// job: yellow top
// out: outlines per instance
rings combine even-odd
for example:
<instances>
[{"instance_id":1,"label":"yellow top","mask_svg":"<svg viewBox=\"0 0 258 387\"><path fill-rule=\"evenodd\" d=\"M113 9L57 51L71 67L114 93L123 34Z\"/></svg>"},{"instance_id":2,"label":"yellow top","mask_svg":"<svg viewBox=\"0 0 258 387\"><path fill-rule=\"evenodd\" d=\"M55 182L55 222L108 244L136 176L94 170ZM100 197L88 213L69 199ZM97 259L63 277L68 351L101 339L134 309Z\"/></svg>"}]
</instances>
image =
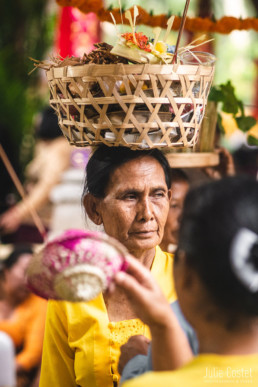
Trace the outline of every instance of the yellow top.
<instances>
[{"instance_id":1,"label":"yellow top","mask_svg":"<svg viewBox=\"0 0 258 387\"><path fill-rule=\"evenodd\" d=\"M84 387L113 387L113 382L119 381L119 376L117 368L120 351L120 346L124 344L130 336L140 334L150 337L149 329L139 319L133 319L110 323L102 294L95 299L87 303L75 303L50 301L48 307L40 383L40 387L58 386L63 387L79 386ZM172 256L167 253L163 253L160 248L156 246L156 252L151 271L162 289L169 302L175 301L176 297L172 274Z\"/></svg>"},{"instance_id":2,"label":"yellow top","mask_svg":"<svg viewBox=\"0 0 258 387\"><path fill-rule=\"evenodd\" d=\"M192 361L180 369L175 371L165 372L150 372L122 384L122 387L155 387L159 386L166 387L216 387L219 385L232 386L247 385L258 386L258 355L246 355L232 356L234 355L223 356L211 354L198 355L193 361Z\"/></svg>"}]
</instances>

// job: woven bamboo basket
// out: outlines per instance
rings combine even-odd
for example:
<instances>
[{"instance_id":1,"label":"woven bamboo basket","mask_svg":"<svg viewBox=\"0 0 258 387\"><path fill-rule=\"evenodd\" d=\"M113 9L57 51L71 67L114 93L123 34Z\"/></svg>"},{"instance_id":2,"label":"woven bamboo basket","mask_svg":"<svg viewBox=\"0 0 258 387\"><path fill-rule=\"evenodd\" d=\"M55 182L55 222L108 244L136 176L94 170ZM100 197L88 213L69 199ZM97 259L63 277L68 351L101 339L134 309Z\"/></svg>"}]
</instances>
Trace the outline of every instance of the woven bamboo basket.
<instances>
[{"instance_id":1,"label":"woven bamboo basket","mask_svg":"<svg viewBox=\"0 0 258 387\"><path fill-rule=\"evenodd\" d=\"M187 65L115 64L101 65L88 64L75 66L53 67L47 71L47 77L50 90L50 104L58 114L59 124L64 134L72 145L79 147L92 146L103 143L109 146L126 146L133 149L162 148L192 148L197 142L201 123L214 73L214 67L194 65Z\"/></svg>"}]
</instances>

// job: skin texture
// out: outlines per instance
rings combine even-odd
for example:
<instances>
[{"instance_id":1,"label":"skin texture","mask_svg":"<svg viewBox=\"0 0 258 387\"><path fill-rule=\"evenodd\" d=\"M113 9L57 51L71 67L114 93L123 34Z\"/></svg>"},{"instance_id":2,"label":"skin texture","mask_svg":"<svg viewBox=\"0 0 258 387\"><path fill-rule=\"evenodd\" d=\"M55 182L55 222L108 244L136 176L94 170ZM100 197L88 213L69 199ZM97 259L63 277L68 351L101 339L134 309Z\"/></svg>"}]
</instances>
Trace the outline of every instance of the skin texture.
<instances>
[{"instance_id":1,"label":"skin texture","mask_svg":"<svg viewBox=\"0 0 258 387\"><path fill-rule=\"evenodd\" d=\"M170 204L170 207L167 220L164 231L164 235L160 246L163 251L168 251L169 244L177 245L179 228L180 224L180 220L183 207L183 203L186 195L189 189L189 185L187 181L179 180L171 183L171 188L172 196Z\"/></svg>"},{"instance_id":2,"label":"skin texture","mask_svg":"<svg viewBox=\"0 0 258 387\"><path fill-rule=\"evenodd\" d=\"M158 161L149 156L144 156L134 160L130 160L115 170L111 175L109 183L106 190L106 195L104 199L94 198L91 194L87 195L84 201L87 213L96 224L103 224L106 233L115 238L125 245L129 252L141 261L147 266L150 266L155 254L155 247L161 242L168 213L171 194L166 185L164 172Z\"/></svg>"}]
</instances>

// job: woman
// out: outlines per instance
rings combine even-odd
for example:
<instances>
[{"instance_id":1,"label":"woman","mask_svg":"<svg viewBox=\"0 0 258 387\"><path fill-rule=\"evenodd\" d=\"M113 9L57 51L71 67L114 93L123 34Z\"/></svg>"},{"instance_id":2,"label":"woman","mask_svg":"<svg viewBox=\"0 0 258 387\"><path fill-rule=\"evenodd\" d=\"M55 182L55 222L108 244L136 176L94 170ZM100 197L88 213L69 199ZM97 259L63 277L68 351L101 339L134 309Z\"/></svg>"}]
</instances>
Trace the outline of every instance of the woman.
<instances>
[{"instance_id":1,"label":"woman","mask_svg":"<svg viewBox=\"0 0 258 387\"><path fill-rule=\"evenodd\" d=\"M196 331L199 342L200 355L180 369L173 371L149 373L122 384L126 387L159 386L195 386L216 385L220 383L229 383L236 385L243 383L258 385L257 363L258 359L258 205L258 183L251 179L238 177L226 179L201 186L188 193L185 201L179 238L179 242L174 265L174 277L179 302L183 312ZM125 273L119 273L116 278L117 284L128 292L140 317L149 324L153 337L153 363L155 371L172 370L171 363L175 354L171 345L173 334L171 323L174 317L162 295L148 272L133 261L129 263L132 277Z\"/></svg>"},{"instance_id":2,"label":"woman","mask_svg":"<svg viewBox=\"0 0 258 387\"><path fill-rule=\"evenodd\" d=\"M49 230L51 223L52 205L50 201L50 193L53 188L61 179L61 174L69 168L72 149L63 135L58 124L58 120L54 111L51 107L47 107L42 111L40 124L36 126L36 138L37 138L33 160L27 165L25 173L26 177L26 190L28 194L25 200L20 201L2 214L0 217L0 227L3 234L16 233L11 236L3 235L8 244L14 240L18 242L23 241L30 243L42 243L43 241L34 225L30 212L30 208L34 208L39 214L45 227Z\"/></svg>"},{"instance_id":3,"label":"woman","mask_svg":"<svg viewBox=\"0 0 258 387\"><path fill-rule=\"evenodd\" d=\"M135 151L125 148L110 148L102 145L94 152L87 165L86 171L87 175L83 201L88 216L97 225L103 225L105 232L120 241L136 259L140 263L150 270L160 285L167 300L171 302L176 298L171 274L172 266L172 258L170 254L163 253L158 246L162 238L169 207L170 194L169 166L167 161L159 150L146 151ZM91 302L85 303L49 302L44 345L40 386L99 386L112 387L116 385L119 379L117 367L120 350L120 346L124 344L130 336L139 334L150 337L148 327L137 319L135 314L127 299L123 290L115 290L114 293L101 295Z\"/></svg>"},{"instance_id":4,"label":"woman","mask_svg":"<svg viewBox=\"0 0 258 387\"><path fill-rule=\"evenodd\" d=\"M0 330L9 335L13 342L16 350L16 356L15 360L16 364L17 382L17 386L25 386L29 385L29 381L40 364L42 351L44 327L47 302L31 293L26 285L25 273L32 255L32 250L30 246L24 245L17 245L9 256L5 260L1 261L0 274Z\"/></svg>"}]
</instances>

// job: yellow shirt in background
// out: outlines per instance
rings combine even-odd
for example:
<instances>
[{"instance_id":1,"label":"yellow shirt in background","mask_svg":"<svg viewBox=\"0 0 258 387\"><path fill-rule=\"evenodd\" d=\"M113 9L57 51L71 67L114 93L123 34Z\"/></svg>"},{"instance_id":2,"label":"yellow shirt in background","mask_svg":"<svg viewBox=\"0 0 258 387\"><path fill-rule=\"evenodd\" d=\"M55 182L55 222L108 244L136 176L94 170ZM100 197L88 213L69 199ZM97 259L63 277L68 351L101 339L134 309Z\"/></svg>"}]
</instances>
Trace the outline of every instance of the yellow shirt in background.
<instances>
[{"instance_id":1,"label":"yellow shirt in background","mask_svg":"<svg viewBox=\"0 0 258 387\"><path fill-rule=\"evenodd\" d=\"M258 386L258 354L252 355L231 356L233 355L223 356L211 354L198 355L193 361L192 361L185 366L175 371L165 372L149 372L141 376L126 382L122 384L122 387L160 387L205 387L230 386L230 387L251 385L252 386Z\"/></svg>"},{"instance_id":2,"label":"yellow shirt in background","mask_svg":"<svg viewBox=\"0 0 258 387\"><path fill-rule=\"evenodd\" d=\"M119 381L119 376L117 368L120 352L120 346L126 342L130 336L140 334L150 337L148 327L137 319L126 320L118 322L110 322L108 316L104 300L102 294L95 299L87 303L75 303L50 301L48 307L41 373L40 387L70 387L74 386L89 387L113 387L113 383ZM169 302L173 302L176 298L172 273L172 256L167 253L163 253L160 248L156 246L156 252L151 271L162 289Z\"/></svg>"}]
</instances>

